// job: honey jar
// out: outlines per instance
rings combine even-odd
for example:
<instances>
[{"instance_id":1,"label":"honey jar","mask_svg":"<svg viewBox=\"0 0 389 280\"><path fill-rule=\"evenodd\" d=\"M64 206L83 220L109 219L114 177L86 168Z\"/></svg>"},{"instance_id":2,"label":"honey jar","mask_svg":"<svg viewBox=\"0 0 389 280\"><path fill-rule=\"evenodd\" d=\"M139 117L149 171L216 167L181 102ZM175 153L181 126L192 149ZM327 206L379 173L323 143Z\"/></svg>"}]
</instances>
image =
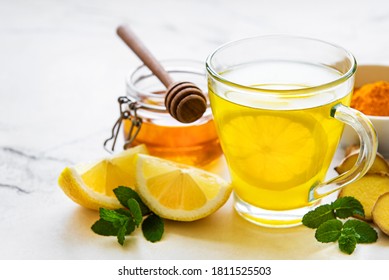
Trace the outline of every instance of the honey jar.
<instances>
[{"instance_id":1,"label":"honey jar","mask_svg":"<svg viewBox=\"0 0 389 280\"><path fill-rule=\"evenodd\" d=\"M182 123L173 118L167 111L164 102L166 89L162 83L152 73L145 65L141 65L128 75L126 82L126 97L119 98L119 102L121 107L121 116L116 125L118 128L123 122L125 143L124 148L135 146L141 144L145 144L152 155L191 165L202 166L219 157L222 153L212 115L208 98L204 66L201 62L189 60L168 60L160 62L175 81L189 81L197 85L204 93L207 99L207 109L201 118L192 123Z\"/></svg>"}]
</instances>

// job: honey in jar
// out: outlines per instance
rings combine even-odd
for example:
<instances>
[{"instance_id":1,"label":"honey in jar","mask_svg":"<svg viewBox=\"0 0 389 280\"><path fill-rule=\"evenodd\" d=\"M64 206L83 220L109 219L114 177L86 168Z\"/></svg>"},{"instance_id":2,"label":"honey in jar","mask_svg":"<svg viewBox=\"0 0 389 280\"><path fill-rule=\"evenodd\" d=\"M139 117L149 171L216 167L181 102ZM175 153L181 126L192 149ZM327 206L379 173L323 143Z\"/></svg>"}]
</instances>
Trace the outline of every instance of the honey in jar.
<instances>
[{"instance_id":1,"label":"honey in jar","mask_svg":"<svg viewBox=\"0 0 389 280\"><path fill-rule=\"evenodd\" d=\"M183 163L192 165L201 166L206 164L219 157L222 153L215 127L209 103L206 87L206 81L203 64L195 61L181 60L170 60L161 62L164 67L175 81L189 81L197 85L206 95L208 106L203 116L198 120L192 123L186 124L180 122L174 119L166 110L164 105L165 89L162 83L151 72L146 66L142 65L130 74L127 80L127 97L132 100L136 100L137 106L136 113L136 117L141 119L141 125L139 131L128 146L134 146L140 144L145 144L149 150L150 154ZM124 138L128 140L134 116L131 116L131 118L124 120Z\"/></svg>"}]
</instances>

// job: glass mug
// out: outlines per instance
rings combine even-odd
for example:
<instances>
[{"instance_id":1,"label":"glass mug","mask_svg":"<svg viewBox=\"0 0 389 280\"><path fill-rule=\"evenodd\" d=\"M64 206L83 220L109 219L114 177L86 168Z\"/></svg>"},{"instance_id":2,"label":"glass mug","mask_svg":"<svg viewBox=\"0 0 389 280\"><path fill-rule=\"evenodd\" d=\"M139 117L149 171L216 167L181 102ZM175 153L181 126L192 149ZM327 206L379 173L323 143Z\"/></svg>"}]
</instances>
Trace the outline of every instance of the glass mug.
<instances>
[{"instance_id":1,"label":"glass mug","mask_svg":"<svg viewBox=\"0 0 389 280\"><path fill-rule=\"evenodd\" d=\"M368 119L361 113L348 107L353 90L356 61L350 53L338 46L314 39L289 36L264 36L239 40L223 45L214 51L207 59L206 64L210 102L222 148L226 158L234 189L235 199L235 208L240 215L251 222L270 227L287 227L301 224L302 215L320 204L321 198L356 180L365 174L373 162L377 148L377 140L374 128ZM351 125L359 135L361 144L359 157L356 164L351 170L325 182L326 174L336 150L345 124Z\"/></svg>"}]
</instances>

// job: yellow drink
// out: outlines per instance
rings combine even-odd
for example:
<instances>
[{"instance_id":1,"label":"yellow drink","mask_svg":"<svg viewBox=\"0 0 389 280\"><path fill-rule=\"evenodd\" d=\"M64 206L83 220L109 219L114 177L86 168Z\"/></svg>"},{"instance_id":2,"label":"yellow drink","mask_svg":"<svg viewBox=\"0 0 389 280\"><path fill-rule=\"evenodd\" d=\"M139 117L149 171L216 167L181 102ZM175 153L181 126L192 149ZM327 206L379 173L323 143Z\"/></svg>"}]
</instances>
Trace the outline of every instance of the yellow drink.
<instances>
[{"instance_id":1,"label":"yellow drink","mask_svg":"<svg viewBox=\"0 0 389 280\"><path fill-rule=\"evenodd\" d=\"M342 90L345 87L335 87L314 92L307 90L306 94L303 89L316 84L320 81L334 80L342 75L333 69L318 65L286 62L265 62L263 63L247 64L222 73L223 77L249 86L264 89L262 93L257 91L241 94L238 89L226 86L218 88L213 84L209 83L209 93L214 117L224 153L228 163L236 195L245 202L260 209L279 210L287 210L309 206L308 193L312 187L323 181L336 149L343 129L343 123L331 117L331 108L338 103L349 104L351 92ZM291 90L302 89L297 96ZM266 89L274 90L269 94Z\"/></svg>"}]
</instances>

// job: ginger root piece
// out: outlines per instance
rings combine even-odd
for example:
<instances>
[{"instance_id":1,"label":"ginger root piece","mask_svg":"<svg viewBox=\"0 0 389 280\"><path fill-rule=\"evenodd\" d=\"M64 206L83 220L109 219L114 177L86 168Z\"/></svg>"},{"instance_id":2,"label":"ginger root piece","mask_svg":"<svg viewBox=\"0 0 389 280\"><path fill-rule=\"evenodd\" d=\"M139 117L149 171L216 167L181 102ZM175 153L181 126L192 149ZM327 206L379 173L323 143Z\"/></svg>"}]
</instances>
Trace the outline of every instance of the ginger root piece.
<instances>
[{"instance_id":1,"label":"ginger root piece","mask_svg":"<svg viewBox=\"0 0 389 280\"><path fill-rule=\"evenodd\" d=\"M359 200L364 208L365 213L365 217L357 217L367 221L372 221L372 211L375 204L378 198L383 194L389 192L389 175L384 173L380 174L368 174L356 181L342 188L339 194L339 197L351 196Z\"/></svg>"},{"instance_id":2,"label":"ginger root piece","mask_svg":"<svg viewBox=\"0 0 389 280\"><path fill-rule=\"evenodd\" d=\"M339 166L335 167L335 169L339 175L351 169L354 165L358 157L358 155L359 151L353 151L347 156L342 161ZM369 174L376 173L385 173L389 174L389 165L382 155L378 154L377 154L374 162L368 172Z\"/></svg>"},{"instance_id":3,"label":"ginger root piece","mask_svg":"<svg viewBox=\"0 0 389 280\"><path fill-rule=\"evenodd\" d=\"M389 193L384 193L386 194L381 195L376 202L372 212L373 221L381 230L383 232L387 235L389 235Z\"/></svg>"},{"instance_id":4,"label":"ginger root piece","mask_svg":"<svg viewBox=\"0 0 389 280\"><path fill-rule=\"evenodd\" d=\"M346 146L345 153L345 157L346 157L353 153L358 153L360 148L359 145L352 145L347 147Z\"/></svg>"}]
</instances>

